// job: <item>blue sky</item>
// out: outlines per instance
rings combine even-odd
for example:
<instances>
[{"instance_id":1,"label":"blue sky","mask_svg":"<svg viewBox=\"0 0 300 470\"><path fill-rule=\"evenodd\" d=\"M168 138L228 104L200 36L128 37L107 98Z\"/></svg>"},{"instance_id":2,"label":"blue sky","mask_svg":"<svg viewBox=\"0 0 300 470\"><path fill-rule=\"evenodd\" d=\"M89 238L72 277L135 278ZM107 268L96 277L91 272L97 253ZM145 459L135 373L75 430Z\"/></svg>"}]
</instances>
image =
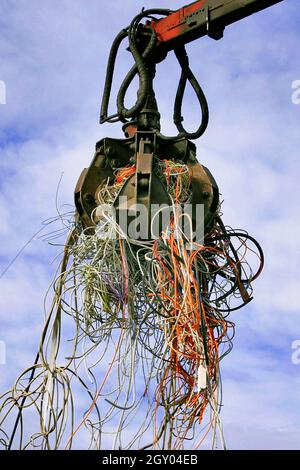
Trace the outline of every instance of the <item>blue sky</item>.
<instances>
[{"instance_id":1,"label":"blue sky","mask_svg":"<svg viewBox=\"0 0 300 470\"><path fill-rule=\"evenodd\" d=\"M286 1L226 29L224 39L218 42L204 38L187 46L191 66L206 92L211 116L208 131L197 142L198 160L209 168L218 182L223 198L224 223L246 229L261 242L266 256L266 268L254 287L254 300L250 305L231 315L237 329L233 351L223 362L224 409L222 414L227 444L230 449L300 449L300 365L291 364L292 342L300 338L298 264L300 227L298 219L300 199L298 188L300 135L299 130L300 106L292 103L292 82L300 79L299 41L300 37L300 14L296 0ZM181 7L181 1L115 1L106 3L93 0L1 0L0 37L0 79L6 83L6 105L0 105L0 273L22 247L40 228L43 220L56 215L55 200L57 187L63 172L58 205L73 204L74 187L82 168L89 165L96 141L106 136L122 136L121 125L98 125L100 102L108 51L115 36L142 7ZM0 386L2 391L10 387L17 375L33 362L43 322L43 297L54 273L60 249L35 238L0 280L0 340L6 343L6 365L0 365ZM156 89L162 118L162 129L165 134L173 134L171 105L175 94L178 72L172 54L157 70ZM188 93L185 108L191 127L198 117L192 94ZM120 54L116 86L127 71L130 60L129 53Z\"/></svg>"}]
</instances>

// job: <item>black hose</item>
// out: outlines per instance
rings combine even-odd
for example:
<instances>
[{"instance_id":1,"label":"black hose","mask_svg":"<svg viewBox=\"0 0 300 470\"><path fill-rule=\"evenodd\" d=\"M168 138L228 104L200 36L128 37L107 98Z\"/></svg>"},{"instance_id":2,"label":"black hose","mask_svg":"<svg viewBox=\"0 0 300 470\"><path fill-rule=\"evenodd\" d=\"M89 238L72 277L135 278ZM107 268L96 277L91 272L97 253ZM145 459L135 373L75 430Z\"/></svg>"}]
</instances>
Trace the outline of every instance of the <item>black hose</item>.
<instances>
[{"instance_id":1,"label":"black hose","mask_svg":"<svg viewBox=\"0 0 300 470\"><path fill-rule=\"evenodd\" d=\"M141 11L132 21L129 27L121 31L115 39L112 46L108 62L100 116L100 123L121 121L124 123L138 114L146 103L152 79L152 73L149 69L151 57L157 46L156 30L152 29L149 42L145 50L141 53L138 41L140 23L143 18L153 18L149 15L155 14L168 16L173 11L166 9L150 9ZM174 105L174 114L173 119L179 133L175 138L198 139L205 131L208 124L209 114L207 102L202 89L196 78L190 69L187 54L184 46L175 49L175 53L182 70ZM122 41L128 35L129 43L129 49L133 56L135 63L124 79L117 95L117 113L111 116L107 117L114 71L116 58L119 47ZM182 108L183 98L187 82L188 80L195 92L201 108L202 115L201 122L198 128L195 132L188 132L183 125ZM125 97L128 89L132 81L137 74L139 78L139 85L136 103L130 108L125 108Z\"/></svg>"},{"instance_id":2,"label":"black hose","mask_svg":"<svg viewBox=\"0 0 300 470\"><path fill-rule=\"evenodd\" d=\"M153 14L158 14L168 16L171 11L166 9L151 9L147 10L142 10L132 21L128 29L129 47L135 61L135 65L127 75L124 80L120 88L117 99L117 104L118 114L121 121L126 122L126 119L132 118L141 110L145 103L148 95L149 86L152 79L147 68L147 60L156 47L157 45L156 34L154 28L152 31L151 37L145 51L141 54L137 45L138 29L141 20ZM138 73L139 79L139 87L137 95L137 100L133 108L127 109L124 104L126 92L136 73Z\"/></svg>"},{"instance_id":3,"label":"black hose","mask_svg":"<svg viewBox=\"0 0 300 470\"><path fill-rule=\"evenodd\" d=\"M184 137L188 139L197 139L204 133L207 127L209 118L209 113L207 101L203 91L199 83L190 68L187 54L184 46L183 46L174 50L177 59L181 67L182 71L175 99L173 120L179 132L178 137ZM182 124L183 120L182 113L182 103L187 81L189 81L196 94L198 100L201 108L202 116L201 122L198 128L195 132L187 132Z\"/></svg>"},{"instance_id":4,"label":"black hose","mask_svg":"<svg viewBox=\"0 0 300 470\"><path fill-rule=\"evenodd\" d=\"M107 117L111 91L113 77L117 53L121 43L126 36L127 38L128 32L128 28L122 30L117 36L114 41L112 45L108 61L104 88L101 106L100 119L100 124L105 123L103 122L109 121L116 116Z\"/></svg>"},{"instance_id":5,"label":"black hose","mask_svg":"<svg viewBox=\"0 0 300 470\"><path fill-rule=\"evenodd\" d=\"M150 78L146 67L145 60L155 48L156 44L156 37L154 29L151 38L147 47L143 54L140 54L136 42L136 35L139 24L142 19L152 14L155 14L168 16L172 11L168 9L149 9L138 14L132 21L130 26L120 32L113 42L108 61L105 83L101 107L100 118L100 123L121 121L126 122L126 118L130 118L140 110L146 101L149 82ZM118 108L118 112L111 116L107 117L116 58L119 47L122 41L128 35L130 49L135 61L135 65L127 75L123 82L119 92L117 102ZM138 73L140 82L139 84L138 97L137 101L133 107L129 109L125 108L124 103L126 92L136 73Z\"/></svg>"},{"instance_id":6,"label":"black hose","mask_svg":"<svg viewBox=\"0 0 300 470\"><path fill-rule=\"evenodd\" d=\"M150 83L152 78L149 74L146 61L156 47L156 35L154 30L152 30L151 37L148 46L141 55L136 44L129 37L130 49L135 61L135 64L126 76L120 88L117 99L117 104L118 114L120 117L121 121L133 117L141 110L145 103L147 98ZM129 109L126 108L124 104L126 93L130 84L137 73L139 77L139 87L137 100L134 106Z\"/></svg>"}]
</instances>

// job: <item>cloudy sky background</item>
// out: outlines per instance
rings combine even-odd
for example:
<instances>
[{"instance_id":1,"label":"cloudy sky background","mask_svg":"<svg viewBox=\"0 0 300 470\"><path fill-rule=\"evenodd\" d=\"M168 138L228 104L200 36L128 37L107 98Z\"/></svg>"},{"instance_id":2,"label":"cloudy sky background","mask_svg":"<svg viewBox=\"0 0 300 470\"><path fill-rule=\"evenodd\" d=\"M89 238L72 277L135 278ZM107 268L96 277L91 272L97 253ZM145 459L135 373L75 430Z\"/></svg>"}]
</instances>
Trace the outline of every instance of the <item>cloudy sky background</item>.
<instances>
[{"instance_id":1,"label":"cloudy sky background","mask_svg":"<svg viewBox=\"0 0 300 470\"><path fill-rule=\"evenodd\" d=\"M296 0L285 1L226 29L224 40L216 42L206 37L187 46L191 67L205 90L210 107L210 125L205 135L197 142L198 159L210 169L219 184L223 199L224 223L246 229L261 242L266 256L266 268L254 287L254 300L250 305L231 315L237 326L233 352L223 361L224 408L222 414L227 444L230 449L300 449L300 366L292 363L292 342L300 338L299 277L298 271L300 226L298 219L300 199L299 188L300 106L292 103L292 82L300 79L300 12ZM82 168L89 165L96 141L106 136L122 137L120 125L98 125L98 116L108 51L115 36L142 7L182 7L181 0L121 1L101 2L97 0L0 0L0 79L6 83L6 105L0 105L0 273L47 219L56 215L56 190L62 175L58 199L59 207L63 210L65 204L73 204L73 190ZM33 362L43 322L43 297L55 271L59 250L36 238L28 246L0 280L0 340L6 343L6 365L0 365L0 389L7 390L21 371ZM158 69L156 87L162 118L162 129L165 134L174 134L171 110L179 74L172 54ZM191 93L187 97L185 108L190 126L198 120L198 112ZM121 79L128 70L129 54L125 52L120 55L117 72Z\"/></svg>"}]
</instances>

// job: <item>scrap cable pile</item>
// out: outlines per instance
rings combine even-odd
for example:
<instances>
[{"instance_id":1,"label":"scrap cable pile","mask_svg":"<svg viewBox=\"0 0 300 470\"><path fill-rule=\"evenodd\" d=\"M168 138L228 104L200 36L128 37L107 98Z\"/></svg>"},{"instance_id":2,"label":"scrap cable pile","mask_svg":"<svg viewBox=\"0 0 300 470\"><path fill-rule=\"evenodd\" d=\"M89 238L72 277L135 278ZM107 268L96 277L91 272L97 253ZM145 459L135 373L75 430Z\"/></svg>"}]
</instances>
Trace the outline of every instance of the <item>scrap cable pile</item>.
<instances>
[{"instance_id":1,"label":"scrap cable pile","mask_svg":"<svg viewBox=\"0 0 300 470\"><path fill-rule=\"evenodd\" d=\"M53 283L54 293L52 304L47 316L35 364L22 373L11 390L0 398L0 442L3 448L38 449L79 448L88 431L89 449L109 448L114 449L198 449L209 435L212 447L225 447L220 412L222 401L220 370L220 361L231 351L235 325L229 318L230 312L238 309L251 300L253 282L261 272L263 265L263 253L257 242L244 231L237 231L224 226L219 206L214 224L203 243L193 243L192 249L182 230L177 210L177 204L189 202L191 192L188 166L170 160L159 162L157 171L166 187L173 204L173 215L168 225L156 240L132 242L123 232L112 217L104 212L94 231L84 229L77 218L73 223L66 243L60 269ZM100 204L112 204L121 186L135 171L133 165L116 171L114 184L104 182L98 195ZM118 235L114 238L104 237L111 229ZM253 269L247 261L249 255L254 265ZM67 333L68 341L62 340Z\"/></svg>"}]
</instances>

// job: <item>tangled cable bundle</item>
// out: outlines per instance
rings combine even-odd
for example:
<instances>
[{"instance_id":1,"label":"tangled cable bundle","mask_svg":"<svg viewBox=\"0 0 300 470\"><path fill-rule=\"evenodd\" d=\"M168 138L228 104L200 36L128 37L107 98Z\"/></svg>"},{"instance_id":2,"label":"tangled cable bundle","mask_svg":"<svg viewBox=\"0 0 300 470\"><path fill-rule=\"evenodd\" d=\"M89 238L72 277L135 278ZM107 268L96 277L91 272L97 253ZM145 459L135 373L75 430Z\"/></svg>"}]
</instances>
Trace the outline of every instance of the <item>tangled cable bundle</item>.
<instances>
[{"instance_id":1,"label":"tangled cable bundle","mask_svg":"<svg viewBox=\"0 0 300 470\"><path fill-rule=\"evenodd\" d=\"M0 440L3 448L38 449L78 448L87 442L86 431L90 433L89 445L91 449L109 448L118 449L168 449L199 448L207 436L211 435L212 447L225 446L220 417L221 395L220 360L231 351L235 324L227 318L229 314L251 300L251 283L260 273L263 263L263 254L257 242L244 231L236 231L223 225L219 208L213 228L206 236L203 244L190 242L182 231L177 208L178 204L189 201L191 193L189 171L187 165L169 160L159 162L156 170L172 199L173 216L157 240L134 242L128 238L109 214L104 213L94 232L84 229L78 221L73 222L65 247L61 266L53 284L54 296L45 324L35 364L21 375L13 388L1 397ZM98 194L99 203L112 204L121 186L136 171L134 166L120 169L115 173L115 184L103 183ZM116 238L102 237L111 230L117 234ZM257 268L253 270L247 260L248 254Z\"/></svg>"}]
</instances>

